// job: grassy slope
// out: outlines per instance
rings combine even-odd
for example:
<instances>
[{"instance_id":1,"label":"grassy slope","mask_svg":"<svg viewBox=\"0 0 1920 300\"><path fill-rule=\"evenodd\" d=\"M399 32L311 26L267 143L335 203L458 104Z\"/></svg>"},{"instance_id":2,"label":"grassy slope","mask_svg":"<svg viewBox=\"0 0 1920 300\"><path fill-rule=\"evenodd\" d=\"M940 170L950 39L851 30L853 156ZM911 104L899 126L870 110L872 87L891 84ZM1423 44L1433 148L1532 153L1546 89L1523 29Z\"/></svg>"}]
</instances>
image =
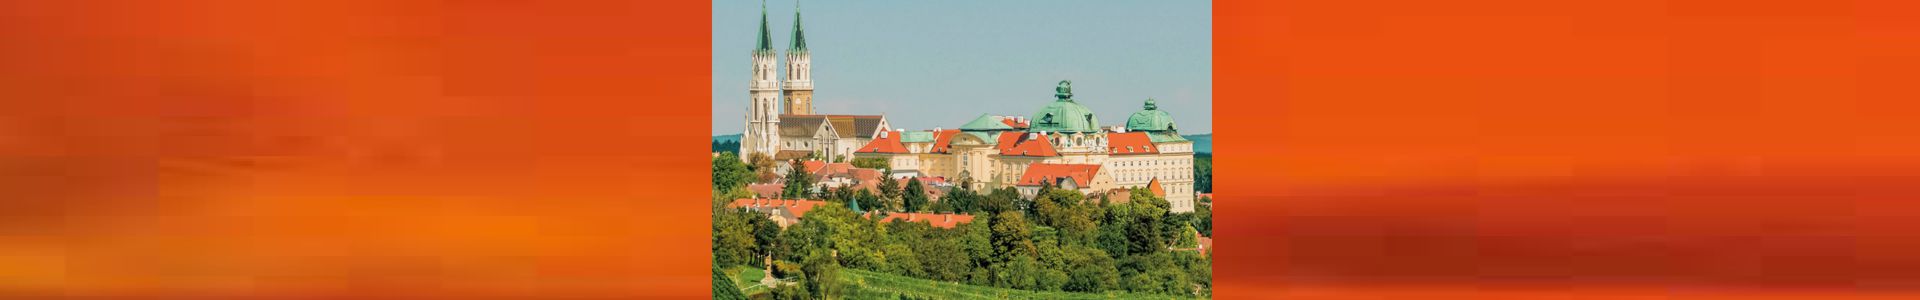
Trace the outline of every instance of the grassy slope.
<instances>
[{"instance_id":1,"label":"grassy slope","mask_svg":"<svg viewBox=\"0 0 1920 300\"><path fill-rule=\"evenodd\" d=\"M761 279L765 277L764 270L743 266L729 267L724 273L728 275L743 292L746 295L753 296L754 294L767 292L769 289L763 286L756 286Z\"/></svg>"},{"instance_id":2,"label":"grassy slope","mask_svg":"<svg viewBox=\"0 0 1920 300\"><path fill-rule=\"evenodd\" d=\"M1116 292L1099 294L1059 292L1040 292L950 283L854 269L841 269L841 278L847 282L862 285L867 292L887 295L904 294L909 296L924 297L935 299L1195 299L1164 295L1133 294Z\"/></svg>"}]
</instances>

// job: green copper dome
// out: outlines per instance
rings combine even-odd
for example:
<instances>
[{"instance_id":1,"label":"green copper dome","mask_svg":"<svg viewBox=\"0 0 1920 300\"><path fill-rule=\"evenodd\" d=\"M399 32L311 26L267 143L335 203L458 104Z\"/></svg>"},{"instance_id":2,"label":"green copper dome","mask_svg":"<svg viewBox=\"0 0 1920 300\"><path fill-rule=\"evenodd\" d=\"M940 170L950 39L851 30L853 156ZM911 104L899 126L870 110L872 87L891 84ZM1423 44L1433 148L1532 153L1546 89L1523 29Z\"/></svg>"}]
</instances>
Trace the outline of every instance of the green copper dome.
<instances>
[{"instance_id":1,"label":"green copper dome","mask_svg":"<svg viewBox=\"0 0 1920 300\"><path fill-rule=\"evenodd\" d=\"M1126 128L1131 131L1175 131L1175 127L1173 119L1167 112L1158 110L1154 99L1151 98L1146 100L1142 110L1131 115L1126 123Z\"/></svg>"},{"instance_id":2,"label":"green copper dome","mask_svg":"<svg viewBox=\"0 0 1920 300\"><path fill-rule=\"evenodd\" d=\"M1099 128L1097 119L1092 111L1083 105L1073 102L1071 90L1071 81L1062 80L1056 88L1056 101L1050 103L1032 115L1031 120L1030 132L1098 132Z\"/></svg>"}]
</instances>

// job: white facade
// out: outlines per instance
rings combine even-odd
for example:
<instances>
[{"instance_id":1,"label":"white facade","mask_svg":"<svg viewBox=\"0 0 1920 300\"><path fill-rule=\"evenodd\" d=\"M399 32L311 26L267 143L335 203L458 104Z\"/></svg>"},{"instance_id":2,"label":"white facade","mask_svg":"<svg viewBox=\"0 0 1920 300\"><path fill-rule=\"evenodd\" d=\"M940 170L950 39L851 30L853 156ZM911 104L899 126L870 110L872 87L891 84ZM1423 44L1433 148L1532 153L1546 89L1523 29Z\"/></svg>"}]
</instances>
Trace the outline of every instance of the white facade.
<instances>
[{"instance_id":1,"label":"white facade","mask_svg":"<svg viewBox=\"0 0 1920 300\"><path fill-rule=\"evenodd\" d=\"M743 160L748 159L752 153L758 153L773 157L780 148L779 117L777 102L779 91L775 84L776 68L774 56L771 52L756 52L753 56L754 69L750 89L751 101L747 115L746 131L742 135L740 156Z\"/></svg>"}]
</instances>

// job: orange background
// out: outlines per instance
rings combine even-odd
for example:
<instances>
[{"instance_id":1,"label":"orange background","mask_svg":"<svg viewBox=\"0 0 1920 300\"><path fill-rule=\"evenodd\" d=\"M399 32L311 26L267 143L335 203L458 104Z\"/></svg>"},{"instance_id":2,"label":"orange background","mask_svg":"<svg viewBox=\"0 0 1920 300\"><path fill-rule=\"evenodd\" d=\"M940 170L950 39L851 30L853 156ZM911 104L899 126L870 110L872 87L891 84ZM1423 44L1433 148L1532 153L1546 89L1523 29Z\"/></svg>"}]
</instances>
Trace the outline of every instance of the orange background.
<instances>
[{"instance_id":1,"label":"orange background","mask_svg":"<svg viewBox=\"0 0 1920 300\"><path fill-rule=\"evenodd\" d=\"M1910 1L1221 1L1215 2L1217 170L1218 297L1226 299L1272 296L1299 299L1912 299L1920 295L1920 202L1920 141L1915 138L1916 76L1920 66L1920 9Z\"/></svg>"},{"instance_id":2,"label":"orange background","mask_svg":"<svg viewBox=\"0 0 1920 300\"><path fill-rule=\"evenodd\" d=\"M563 298L706 297L707 281L708 3L624 1L96 1L0 1L0 197L0 296L418 298ZM1920 9L1895 2L1626 1L1453 1L1410 3L1374 1L1220 1L1215 3L1219 237L1216 273L1219 298L1364 299L1769 299L1909 298L1920 277L1919 205L1920 141L1914 140L1912 71L1920 65Z\"/></svg>"},{"instance_id":3,"label":"orange background","mask_svg":"<svg viewBox=\"0 0 1920 300\"><path fill-rule=\"evenodd\" d=\"M64 296L150 299L227 296L414 299L707 297L708 291L708 61L708 3L676 1L374 1L131 0L125 1L0 1L0 136L0 295L10 299Z\"/></svg>"}]
</instances>

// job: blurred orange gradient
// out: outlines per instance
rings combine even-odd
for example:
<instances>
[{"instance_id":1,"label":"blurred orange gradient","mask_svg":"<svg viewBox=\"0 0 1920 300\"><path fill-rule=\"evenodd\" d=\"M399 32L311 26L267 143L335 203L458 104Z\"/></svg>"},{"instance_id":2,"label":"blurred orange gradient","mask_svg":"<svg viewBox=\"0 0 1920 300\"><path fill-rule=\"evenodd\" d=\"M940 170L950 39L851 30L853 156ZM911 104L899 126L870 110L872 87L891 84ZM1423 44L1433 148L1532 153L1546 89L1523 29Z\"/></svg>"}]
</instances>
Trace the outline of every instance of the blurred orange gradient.
<instances>
[{"instance_id":1,"label":"blurred orange gradient","mask_svg":"<svg viewBox=\"0 0 1920 300\"><path fill-rule=\"evenodd\" d=\"M1223 299L1255 298L1312 299L1910 299L1920 293L1920 202L1920 145L1914 70L1920 69L1920 5L1899 1L1466 1L1216 1L1217 177L1217 296Z\"/></svg>"},{"instance_id":2,"label":"blurred orange gradient","mask_svg":"<svg viewBox=\"0 0 1920 300\"><path fill-rule=\"evenodd\" d=\"M707 3L644 1L191 1L7 1L0 8L0 83L0 238L0 298L95 297L132 298L565 298L706 297L708 289L707 179L707 141Z\"/></svg>"}]
</instances>

